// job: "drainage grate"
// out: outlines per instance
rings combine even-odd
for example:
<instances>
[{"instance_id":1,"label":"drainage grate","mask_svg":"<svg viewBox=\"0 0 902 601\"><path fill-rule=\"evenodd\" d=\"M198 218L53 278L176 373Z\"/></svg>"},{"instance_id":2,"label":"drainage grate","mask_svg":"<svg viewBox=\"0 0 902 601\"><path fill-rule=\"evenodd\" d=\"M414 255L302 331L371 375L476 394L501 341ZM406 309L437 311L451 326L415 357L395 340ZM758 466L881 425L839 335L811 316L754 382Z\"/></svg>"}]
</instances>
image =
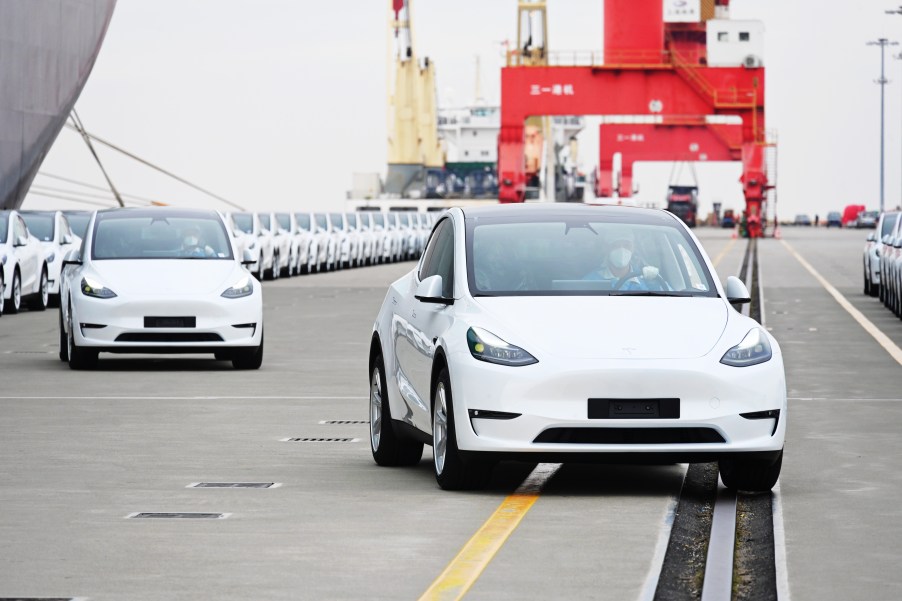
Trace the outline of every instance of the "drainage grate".
<instances>
[{"instance_id":1,"label":"drainage grate","mask_svg":"<svg viewBox=\"0 0 902 601\"><path fill-rule=\"evenodd\" d=\"M173 519L224 519L230 515L229 513L207 513L185 512L140 512L130 514L125 518Z\"/></svg>"},{"instance_id":2,"label":"drainage grate","mask_svg":"<svg viewBox=\"0 0 902 601\"><path fill-rule=\"evenodd\" d=\"M360 439L356 438L338 437L301 437L297 438L285 438L280 440L284 442L359 442Z\"/></svg>"},{"instance_id":3,"label":"drainage grate","mask_svg":"<svg viewBox=\"0 0 902 601\"><path fill-rule=\"evenodd\" d=\"M324 425L348 425L365 424L369 424L369 420L323 420L318 423Z\"/></svg>"},{"instance_id":4,"label":"drainage grate","mask_svg":"<svg viewBox=\"0 0 902 601\"><path fill-rule=\"evenodd\" d=\"M267 482L195 482L187 486L187 488L242 488L261 489L276 488L281 486L281 483Z\"/></svg>"}]
</instances>

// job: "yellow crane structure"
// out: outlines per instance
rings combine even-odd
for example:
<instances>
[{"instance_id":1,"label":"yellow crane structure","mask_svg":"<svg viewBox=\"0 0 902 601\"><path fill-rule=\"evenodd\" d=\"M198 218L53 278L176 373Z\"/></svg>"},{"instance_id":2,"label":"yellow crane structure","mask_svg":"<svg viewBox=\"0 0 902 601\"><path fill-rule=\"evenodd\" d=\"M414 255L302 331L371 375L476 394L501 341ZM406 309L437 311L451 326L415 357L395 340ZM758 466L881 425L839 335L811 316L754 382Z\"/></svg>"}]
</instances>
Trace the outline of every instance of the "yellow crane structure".
<instances>
[{"instance_id":1,"label":"yellow crane structure","mask_svg":"<svg viewBox=\"0 0 902 601\"><path fill-rule=\"evenodd\" d=\"M446 159L438 137L434 65L427 57L420 63L416 57L411 12L411 0L389 0L389 20L388 61L389 71L388 126L388 170L384 187L386 193L403 197L416 196L422 193L425 183L425 169L431 167L442 168ZM390 70L393 65L394 87Z\"/></svg>"}]
</instances>

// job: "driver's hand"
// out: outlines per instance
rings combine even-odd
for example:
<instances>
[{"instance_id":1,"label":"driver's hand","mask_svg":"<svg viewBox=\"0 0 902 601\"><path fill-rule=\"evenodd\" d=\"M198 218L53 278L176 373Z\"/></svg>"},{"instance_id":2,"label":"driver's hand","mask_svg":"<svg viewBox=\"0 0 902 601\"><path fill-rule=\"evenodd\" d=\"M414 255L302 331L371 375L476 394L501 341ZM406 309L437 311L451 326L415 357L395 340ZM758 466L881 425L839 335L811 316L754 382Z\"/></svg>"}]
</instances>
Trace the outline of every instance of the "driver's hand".
<instances>
[{"instance_id":1,"label":"driver's hand","mask_svg":"<svg viewBox=\"0 0 902 601\"><path fill-rule=\"evenodd\" d=\"M649 265L642 268L642 277L647 280L652 280L656 279L659 275L659 268Z\"/></svg>"}]
</instances>

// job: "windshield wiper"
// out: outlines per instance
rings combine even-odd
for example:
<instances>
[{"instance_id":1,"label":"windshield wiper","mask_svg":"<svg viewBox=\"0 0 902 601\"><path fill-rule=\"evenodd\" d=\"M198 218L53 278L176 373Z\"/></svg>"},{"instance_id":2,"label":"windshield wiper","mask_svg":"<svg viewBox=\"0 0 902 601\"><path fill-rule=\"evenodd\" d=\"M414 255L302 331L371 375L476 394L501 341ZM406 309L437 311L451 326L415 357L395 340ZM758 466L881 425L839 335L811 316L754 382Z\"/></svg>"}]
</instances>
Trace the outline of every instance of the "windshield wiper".
<instances>
[{"instance_id":1,"label":"windshield wiper","mask_svg":"<svg viewBox=\"0 0 902 601\"><path fill-rule=\"evenodd\" d=\"M618 291L611 291L609 296L649 296L672 297L686 297L693 296L692 292L676 291L657 291L635 290L620 290Z\"/></svg>"}]
</instances>

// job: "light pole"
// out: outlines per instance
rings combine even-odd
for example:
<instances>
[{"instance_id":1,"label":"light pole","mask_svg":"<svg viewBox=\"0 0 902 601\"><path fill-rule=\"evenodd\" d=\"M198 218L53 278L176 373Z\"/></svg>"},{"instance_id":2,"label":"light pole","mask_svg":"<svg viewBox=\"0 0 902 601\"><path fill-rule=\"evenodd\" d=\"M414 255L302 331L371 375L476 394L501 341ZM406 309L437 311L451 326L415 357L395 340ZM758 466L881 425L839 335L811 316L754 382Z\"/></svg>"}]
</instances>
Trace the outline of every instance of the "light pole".
<instances>
[{"instance_id":1,"label":"light pole","mask_svg":"<svg viewBox=\"0 0 902 601\"><path fill-rule=\"evenodd\" d=\"M867 42L868 45L876 45L881 47L881 74L880 79L875 82L881 85L880 135L880 212L884 212L884 154L885 138L884 129L885 85L889 82L885 77L885 49L888 45L893 46L899 44L896 42L891 42L885 38L880 38L876 41Z\"/></svg>"}]
</instances>

